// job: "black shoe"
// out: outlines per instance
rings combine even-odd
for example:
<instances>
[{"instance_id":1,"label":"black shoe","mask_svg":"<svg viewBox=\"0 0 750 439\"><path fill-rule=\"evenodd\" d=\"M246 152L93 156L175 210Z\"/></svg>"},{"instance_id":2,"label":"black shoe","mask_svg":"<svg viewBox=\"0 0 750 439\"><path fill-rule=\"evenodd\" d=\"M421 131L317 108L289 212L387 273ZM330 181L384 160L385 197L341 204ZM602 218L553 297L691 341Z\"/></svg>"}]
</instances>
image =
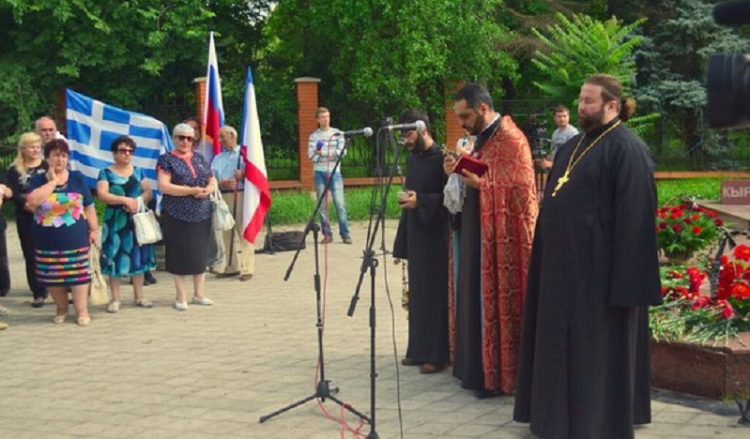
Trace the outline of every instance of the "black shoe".
<instances>
[{"instance_id":1,"label":"black shoe","mask_svg":"<svg viewBox=\"0 0 750 439\"><path fill-rule=\"evenodd\" d=\"M144 275L144 285L150 285L155 284L157 283L157 279L155 278L151 272L146 272Z\"/></svg>"},{"instance_id":2,"label":"black shoe","mask_svg":"<svg viewBox=\"0 0 750 439\"><path fill-rule=\"evenodd\" d=\"M0 297L4 297L8 295L9 291L10 290L0 290Z\"/></svg>"},{"instance_id":3,"label":"black shoe","mask_svg":"<svg viewBox=\"0 0 750 439\"><path fill-rule=\"evenodd\" d=\"M485 389L475 390L474 394L477 399L485 399L498 397L502 396L502 393L498 391L487 390Z\"/></svg>"},{"instance_id":4,"label":"black shoe","mask_svg":"<svg viewBox=\"0 0 750 439\"><path fill-rule=\"evenodd\" d=\"M43 307L45 302L45 298L43 297L35 297L31 304L32 307L35 308L39 308Z\"/></svg>"}]
</instances>

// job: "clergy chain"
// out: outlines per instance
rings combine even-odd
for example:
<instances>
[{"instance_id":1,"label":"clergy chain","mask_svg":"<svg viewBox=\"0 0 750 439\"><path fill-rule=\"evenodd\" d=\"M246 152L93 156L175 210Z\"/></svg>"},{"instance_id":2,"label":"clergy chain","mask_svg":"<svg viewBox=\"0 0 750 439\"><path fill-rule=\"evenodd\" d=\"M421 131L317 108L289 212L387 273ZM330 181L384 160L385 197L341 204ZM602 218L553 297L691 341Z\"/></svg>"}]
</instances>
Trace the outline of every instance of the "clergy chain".
<instances>
[{"instance_id":1,"label":"clergy chain","mask_svg":"<svg viewBox=\"0 0 750 439\"><path fill-rule=\"evenodd\" d=\"M577 158L576 155L578 150L586 136L585 133L581 138L575 147L568 161L564 174L557 181L557 183L551 195L553 197L555 197L557 193L570 179L570 174L575 167L580 161L602 138L621 124L619 120L616 123L606 130L596 138L595 138L593 142L585 148Z\"/></svg>"}]
</instances>

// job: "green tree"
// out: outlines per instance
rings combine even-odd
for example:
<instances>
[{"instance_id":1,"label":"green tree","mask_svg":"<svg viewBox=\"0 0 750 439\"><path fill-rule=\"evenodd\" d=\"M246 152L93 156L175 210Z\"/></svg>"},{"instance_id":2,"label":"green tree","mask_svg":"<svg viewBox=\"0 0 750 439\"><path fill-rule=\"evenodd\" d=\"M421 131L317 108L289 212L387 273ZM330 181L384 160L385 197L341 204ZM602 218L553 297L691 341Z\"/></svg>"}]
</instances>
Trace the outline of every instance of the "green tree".
<instances>
[{"instance_id":1,"label":"green tree","mask_svg":"<svg viewBox=\"0 0 750 439\"><path fill-rule=\"evenodd\" d=\"M657 153L661 151L667 144L670 133L675 133L689 156L693 158L704 159L717 154L724 148L717 134L706 130L705 117L706 94L705 81L708 57L714 53L741 53L747 51L749 41L728 28L714 24L711 14L712 4L698 0L675 0L662 2L660 7L653 12L662 18L657 25L647 28L648 37L641 48L636 52L639 67L638 84L638 101L652 110L663 114L659 131L661 135L657 142Z\"/></svg>"},{"instance_id":2,"label":"green tree","mask_svg":"<svg viewBox=\"0 0 750 439\"><path fill-rule=\"evenodd\" d=\"M290 84L294 76L314 76L322 79L320 91L321 103L332 108L335 124L348 127L377 124L383 115L397 115L406 108L412 106L424 108L441 129L445 93L456 80L483 80L492 90L499 91L502 78L515 78L515 61L497 47L509 38L508 31L496 23L503 6L499 0L471 0L460 2L449 0L432 0L427 8L423 3L388 0L374 0L367 2L352 0L289 0L280 3L272 13L266 28L267 44L262 56L264 68L275 71L278 75L275 80Z\"/></svg>"},{"instance_id":3,"label":"green tree","mask_svg":"<svg viewBox=\"0 0 750 439\"><path fill-rule=\"evenodd\" d=\"M63 88L70 87L110 103L138 110L161 105L180 104L191 114L192 79L205 74L207 38L209 30L219 28L222 38L217 38L217 48L221 64L223 55L240 67L225 69L229 72L244 72L244 65L251 60L254 44L260 44L258 25L269 9L270 1L190 0L132 0L117 2L102 2L94 0L0 0L0 74L4 79L0 88L0 112L6 116L0 123L0 138L29 129L34 118L45 113L52 113ZM186 114L165 114L156 115L173 122Z\"/></svg>"},{"instance_id":4,"label":"green tree","mask_svg":"<svg viewBox=\"0 0 750 439\"><path fill-rule=\"evenodd\" d=\"M574 14L569 18L562 14L557 14L558 23L548 27L544 33L532 28L532 31L546 48L536 52L532 62L541 74L544 80L535 81L534 85L545 95L559 102L575 107L581 85L588 76L597 73L604 73L617 77L627 88L635 76L636 71L633 53L642 40L633 33L645 20L641 19L625 26L615 18L603 22L582 14Z\"/></svg>"}]
</instances>

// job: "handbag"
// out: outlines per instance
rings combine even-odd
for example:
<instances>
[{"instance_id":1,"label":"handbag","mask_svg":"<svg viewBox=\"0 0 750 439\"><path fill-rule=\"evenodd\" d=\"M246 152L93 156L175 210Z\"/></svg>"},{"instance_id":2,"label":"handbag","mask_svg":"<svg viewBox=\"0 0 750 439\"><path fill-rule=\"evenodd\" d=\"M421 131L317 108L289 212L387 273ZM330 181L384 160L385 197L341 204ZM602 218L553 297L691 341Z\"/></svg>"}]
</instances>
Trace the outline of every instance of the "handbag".
<instances>
[{"instance_id":1,"label":"handbag","mask_svg":"<svg viewBox=\"0 0 750 439\"><path fill-rule=\"evenodd\" d=\"M107 283L106 279L101 272L100 261L100 250L98 246L92 244L89 249L89 263L91 275L91 280L89 294L89 303L93 306L103 305L109 303L110 299L108 293Z\"/></svg>"},{"instance_id":2,"label":"handbag","mask_svg":"<svg viewBox=\"0 0 750 439\"><path fill-rule=\"evenodd\" d=\"M227 204L224 200L218 188L210 195L210 200L212 204L212 226L215 231L227 231L232 229L235 225L235 221Z\"/></svg>"},{"instance_id":3,"label":"handbag","mask_svg":"<svg viewBox=\"0 0 750 439\"><path fill-rule=\"evenodd\" d=\"M141 245L152 244L162 240L162 232L157 219L153 211L147 208L141 197L138 197L138 211L132 215L134 225L136 241Z\"/></svg>"}]
</instances>

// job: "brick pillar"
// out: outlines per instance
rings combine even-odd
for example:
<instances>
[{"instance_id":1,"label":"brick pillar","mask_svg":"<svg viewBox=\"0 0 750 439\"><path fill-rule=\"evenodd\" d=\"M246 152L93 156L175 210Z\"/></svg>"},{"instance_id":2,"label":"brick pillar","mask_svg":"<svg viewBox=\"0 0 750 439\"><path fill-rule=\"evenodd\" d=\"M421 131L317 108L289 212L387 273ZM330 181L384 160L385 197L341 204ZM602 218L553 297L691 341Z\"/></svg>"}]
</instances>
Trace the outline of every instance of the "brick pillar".
<instances>
[{"instance_id":1,"label":"brick pillar","mask_svg":"<svg viewBox=\"0 0 750 439\"><path fill-rule=\"evenodd\" d=\"M52 116L56 123L58 131L67 136L66 106L66 88L59 88L57 94L55 112ZM36 128L34 125L34 129Z\"/></svg>"},{"instance_id":2,"label":"brick pillar","mask_svg":"<svg viewBox=\"0 0 750 439\"><path fill-rule=\"evenodd\" d=\"M207 77L196 77L193 81L195 88L195 96L196 106L194 115L199 121L203 121L203 114L205 102L205 98L207 83ZM201 136L205 138L205 128L201 123Z\"/></svg>"},{"instance_id":3,"label":"brick pillar","mask_svg":"<svg viewBox=\"0 0 750 439\"><path fill-rule=\"evenodd\" d=\"M295 79L297 95L298 111L298 145L299 167L299 177L303 189L309 191L314 190L313 177L313 167L307 156L307 148L309 135L318 128L315 113L318 106L318 91L320 80L319 78L301 77Z\"/></svg>"},{"instance_id":4,"label":"brick pillar","mask_svg":"<svg viewBox=\"0 0 750 439\"><path fill-rule=\"evenodd\" d=\"M450 83L446 86L445 109L445 129L446 146L453 147L457 142L465 134L459 123L457 118L453 110L453 96L464 84L463 80L455 83Z\"/></svg>"}]
</instances>

